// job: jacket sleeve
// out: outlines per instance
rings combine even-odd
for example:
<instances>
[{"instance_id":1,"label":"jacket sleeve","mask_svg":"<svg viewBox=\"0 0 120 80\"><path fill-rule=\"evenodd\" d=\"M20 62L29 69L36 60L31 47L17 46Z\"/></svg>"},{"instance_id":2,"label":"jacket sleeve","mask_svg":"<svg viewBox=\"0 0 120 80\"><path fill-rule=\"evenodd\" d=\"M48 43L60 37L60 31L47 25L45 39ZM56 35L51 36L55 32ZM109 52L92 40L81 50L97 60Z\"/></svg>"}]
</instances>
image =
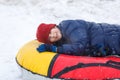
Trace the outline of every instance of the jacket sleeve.
<instances>
[{"instance_id":1,"label":"jacket sleeve","mask_svg":"<svg viewBox=\"0 0 120 80\"><path fill-rule=\"evenodd\" d=\"M76 55L82 55L84 50L84 46L81 44L65 44L57 48L57 52L61 54L65 54Z\"/></svg>"},{"instance_id":2,"label":"jacket sleeve","mask_svg":"<svg viewBox=\"0 0 120 80\"><path fill-rule=\"evenodd\" d=\"M58 53L61 53L75 55L82 55L83 52L84 54L85 48L87 45L88 40L86 26L85 22L81 21L70 21L69 24L71 24L67 26L65 33L66 33L65 37L70 40L70 43L64 44L63 45L58 47L57 50Z\"/></svg>"}]
</instances>

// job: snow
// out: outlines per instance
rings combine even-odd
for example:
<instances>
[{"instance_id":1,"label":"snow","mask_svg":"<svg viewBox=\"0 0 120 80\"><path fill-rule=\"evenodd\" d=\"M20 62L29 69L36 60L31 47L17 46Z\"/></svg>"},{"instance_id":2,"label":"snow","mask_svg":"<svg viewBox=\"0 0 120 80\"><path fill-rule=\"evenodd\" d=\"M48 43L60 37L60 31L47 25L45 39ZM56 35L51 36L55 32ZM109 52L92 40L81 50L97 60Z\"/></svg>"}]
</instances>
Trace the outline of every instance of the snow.
<instances>
[{"instance_id":1,"label":"snow","mask_svg":"<svg viewBox=\"0 0 120 80\"><path fill-rule=\"evenodd\" d=\"M120 0L0 0L0 38L1 36L0 43L0 80L22 80L20 71L17 64L16 65L15 57L19 49L26 43L36 38L35 36L38 25L43 22L48 23L54 23L58 24L61 21L67 19L83 19L89 21L100 22L104 22L114 24L120 24Z\"/></svg>"}]
</instances>

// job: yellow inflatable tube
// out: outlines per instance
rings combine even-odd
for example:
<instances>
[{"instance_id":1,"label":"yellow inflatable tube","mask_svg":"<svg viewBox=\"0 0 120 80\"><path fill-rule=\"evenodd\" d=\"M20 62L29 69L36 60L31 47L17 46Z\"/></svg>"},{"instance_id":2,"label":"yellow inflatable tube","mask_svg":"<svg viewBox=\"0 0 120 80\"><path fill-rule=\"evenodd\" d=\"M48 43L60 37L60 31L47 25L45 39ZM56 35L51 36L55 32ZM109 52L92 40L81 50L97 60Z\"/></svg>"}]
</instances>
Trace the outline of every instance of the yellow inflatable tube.
<instances>
[{"instance_id":1,"label":"yellow inflatable tube","mask_svg":"<svg viewBox=\"0 0 120 80\"><path fill-rule=\"evenodd\" d=\"M19 65L27 70L28 70L34 73L44 75L42 76L47 76L49 67L50 65L50 63L53 58L56 54L57 53L49 52L44 52L40 53L35 49L41 44L43 44L37 41L38 40L34 40L30 42L23 46L19 51L16 57L16 60ZM48 54L45 54L46 53Z\"/></svg>"}]
</instances>

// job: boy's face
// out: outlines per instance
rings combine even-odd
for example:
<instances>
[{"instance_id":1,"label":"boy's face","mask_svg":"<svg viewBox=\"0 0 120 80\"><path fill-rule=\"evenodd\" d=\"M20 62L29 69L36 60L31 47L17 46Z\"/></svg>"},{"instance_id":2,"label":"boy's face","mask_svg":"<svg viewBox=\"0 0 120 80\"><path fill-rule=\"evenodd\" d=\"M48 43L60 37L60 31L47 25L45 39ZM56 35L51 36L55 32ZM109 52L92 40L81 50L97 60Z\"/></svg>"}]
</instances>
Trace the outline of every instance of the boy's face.
<instances>
[{"instance_id":1,"label":"boy's face","mask_svg":"<svg viewBox=\"0 0 120 80\"><path fill-rule=\"evenodd\" d=\"M55 27L53 28L52 28L49 34L49 38L50 42L55 42L61 39L62 37L61 30L60 32L59 28Z\"/></svg>"}]
</instances>

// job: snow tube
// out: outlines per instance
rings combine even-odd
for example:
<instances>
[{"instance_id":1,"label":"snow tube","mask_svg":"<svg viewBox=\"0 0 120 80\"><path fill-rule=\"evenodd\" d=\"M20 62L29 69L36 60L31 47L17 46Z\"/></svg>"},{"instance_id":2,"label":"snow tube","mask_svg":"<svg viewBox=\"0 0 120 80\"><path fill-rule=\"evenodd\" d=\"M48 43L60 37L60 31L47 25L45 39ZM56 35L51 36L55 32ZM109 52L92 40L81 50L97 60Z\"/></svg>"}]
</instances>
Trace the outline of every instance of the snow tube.
<instances>
[{"instance_id":1,"label":"snow tube","mask_svg":"<svg viewBox=\"0 0 120 80\"><path fill-rule=\"evenodd\" d=\"M109 79L120 79L120 57L118 56L113 56L101 57L97 57L79 56L75 56L60 54L55 53L51 52L45 52L39 53L36 49L41 43L36 40L33 40L22 47L19 51L16 57L16 60L18 64L22 69L26 70L26 72L31 72L31 74L35 75L40 76L51 79L62 79L79 80L83 79L88 80L93 80L100 79L98 80ZM33 80L42 80L40 79L30 79Z\"/></svg>"}]
</instances>

